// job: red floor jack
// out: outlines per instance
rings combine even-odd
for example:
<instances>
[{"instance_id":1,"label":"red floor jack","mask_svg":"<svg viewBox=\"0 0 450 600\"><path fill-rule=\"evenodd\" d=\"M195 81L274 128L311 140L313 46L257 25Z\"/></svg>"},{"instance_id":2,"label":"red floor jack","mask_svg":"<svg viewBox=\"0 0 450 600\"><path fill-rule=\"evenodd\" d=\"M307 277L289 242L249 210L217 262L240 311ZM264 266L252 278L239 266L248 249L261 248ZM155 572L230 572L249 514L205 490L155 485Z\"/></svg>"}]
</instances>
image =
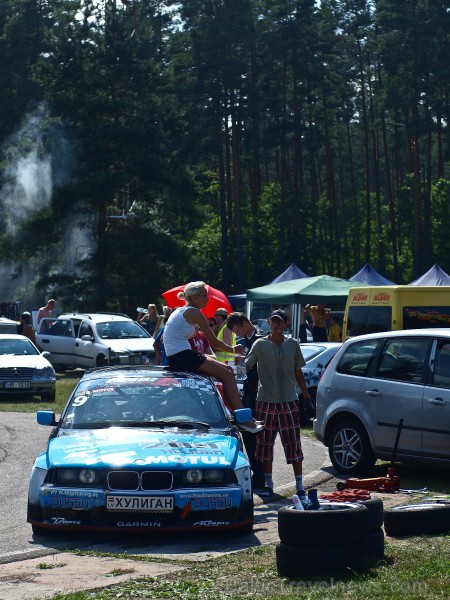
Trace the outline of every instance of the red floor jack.
<instances>
[{"instance_id":1,"label":"red floor jack","mask_svg":"<svg viewBox=\"0 0 450 600\"><path fill-rule=\"evenodd\" d=\"M390 466L389 466L387 475L383 477L361 479L359 478L350 478L345 483L341 482L337 483L337 488L340 492L346 489L355 489L366 490L383 493L392 493L400 491L400 481L399 477L393 474L394 464L396 457L400 436L403 424L403 418L401 418L399 422Z\"/></svg>"}]
</instances>

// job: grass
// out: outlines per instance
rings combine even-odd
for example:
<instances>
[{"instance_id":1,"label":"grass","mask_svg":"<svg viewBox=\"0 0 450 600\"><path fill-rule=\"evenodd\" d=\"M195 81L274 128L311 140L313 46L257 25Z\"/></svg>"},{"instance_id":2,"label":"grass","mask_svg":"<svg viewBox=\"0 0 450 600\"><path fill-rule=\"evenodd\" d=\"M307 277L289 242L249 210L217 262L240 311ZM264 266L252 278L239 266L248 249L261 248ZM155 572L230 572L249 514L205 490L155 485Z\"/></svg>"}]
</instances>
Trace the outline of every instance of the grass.
<instances>
[{"instance_id":1,"label":"grass","mask_svg":"<svg viewBox=\"0 0 450 600\"><path fill-rule=\"evenodd\" d=\"M396 540L387 537L385 558L374 563L363 573L347 572L339 574L325 574L319 577L291 579L281 577L277 575L274 544L253 548L199 563L195 563L179 572L163 576L134 580L106 589L93 592L79 592L54 596L52 600L111 600L115 599L130 600L141 598L170 598L182 600L213 599L230 599L247 598L269 600L307 598L313 600L352 598L360 600L407 598L413 600L425 598L434 600L450 596L449 568L450 564L450 536L423 536Z\"/></svg>"},{"instance_id":2,"label":"grass","mask_svg":"<svg viewBox=\"0 0 450 600\"><path fill-rule=\"evenodd\" d=\"M49 403L42 402L39 396L20 396L9 394L1 394L0 399L0 412L28 412L33 413L39 410L52 410L56 413L61 413L72 391L85 371L69 371L63 374L57 374L56 389L56 397L55 402Z\"/></svg>"}]
</instances>

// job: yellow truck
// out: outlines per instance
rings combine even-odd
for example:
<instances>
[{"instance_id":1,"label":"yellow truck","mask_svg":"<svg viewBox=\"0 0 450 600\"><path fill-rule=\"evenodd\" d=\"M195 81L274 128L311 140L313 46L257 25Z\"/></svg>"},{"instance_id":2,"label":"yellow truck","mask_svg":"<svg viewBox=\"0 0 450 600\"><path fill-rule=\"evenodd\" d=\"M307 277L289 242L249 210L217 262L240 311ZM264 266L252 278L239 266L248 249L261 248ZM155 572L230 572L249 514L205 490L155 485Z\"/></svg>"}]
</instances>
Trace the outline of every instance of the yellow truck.
<instances>
[{"instance_id":1,"label":"yellow truck","mask_svg":"<svg viewBox=\"0 0 450 600\"><path fill-rule=\"evenodd\" d=\"M419 286L398 285L394 286L372 286L351 288L348 297L343 322L343 341L351 337L363 334L394 330L426 328L434 327L450 327L450 286Z\"/></svg>"}]
</instances>

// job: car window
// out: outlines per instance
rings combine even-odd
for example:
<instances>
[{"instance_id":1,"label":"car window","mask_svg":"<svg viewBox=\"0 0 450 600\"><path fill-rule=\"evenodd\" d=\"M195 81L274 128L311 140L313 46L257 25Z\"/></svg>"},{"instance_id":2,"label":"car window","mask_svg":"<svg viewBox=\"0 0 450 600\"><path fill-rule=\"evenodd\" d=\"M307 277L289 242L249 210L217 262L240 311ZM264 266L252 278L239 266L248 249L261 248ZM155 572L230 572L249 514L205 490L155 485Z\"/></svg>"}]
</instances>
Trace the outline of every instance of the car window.
<instances>
[{"instance_id":1,"label":"car window","mask_svg":"<svg viewBox=\"0 0 450 600\"><path fill-rule=\"evenodd\" d=\"M426 338L410 338L400 337L387 340L384 347L381 352L378 366L375 376L400 381L407 381L415 383L421 383L423 376L426 356L430 340Z\"/></svg>"},{"instance_id":2,"label":"car window","mask_svg":"<svg viewBox=\"0 0 450 600\"><path fill-rule=\"evenodd\" d=\"M371 340L369 341L363 341L349 344L343 355L342 355L336 368L336 371L340 373L350 375L365 376L370 366L372 360L375 355L379 340Z\"/></svg>"},{"instance_id":3,"label":"car window","mask_svg":"<svg viewBox=\"0 0 450 600\"><path fill-rule=\"evenodd\" d=\"M131 321L110 321L102 322L97 324L97 331L100 338L105 339L120 339L143 338L151 337L145 329L134 322L130 320Z\"/></svg>"},{"instance_id":4,"label":"car window","mask_svg":"<svg viewBox=\"0 0 450 600\"><path fill-rule=\"evenodd\" d=\"M94 334L92 328L90 324L86 322L82 322L79 329L78 337L82 338L82 337L86 335L90 336L94 339Z\"/></svg>"},{"instance_id":5,"label":"car window","mask_svg":"<svg viewBox=\"0 0 450 600\"><path fill-rule=\"evenodd\" d=\"M390 331L392 327L392 308L389 306L351 306L348 311L347 336L352 337L368 333L375 333L379 332Z\"/></svg>"},{"instance_id":6,"label":"car window","mask_svg":"<svg viewBox=\"0 0 450 600\"><path fill-rule=\"evenodd\" d=\"M326 347L310 343L308 344L301 344L301 351L306 363L315 357L322 353Z\"/></svg>"},{"instance_id":7,"label":"car window","mask_svg":"<svg viewBox=\"0 0 450 600\"><path fill-rule=\"evenodd\" d=\"M26 339L22 340L18 339L2 339L0 342L0 355L36 355L39 353L35 347Z\"/></svg>"},{"instance_id":8,"label":"car window","mask_svg":"<svg viewBox=\"0 0 450 600\"><path fill-rule=\"evenodd\" d=\"M207 423L214 427L225 427L224 409L212 384L206 381L187 378L165 377L150 378L114 379L91 381L78 387L65 412L62 424L62 429L120 426L151 425L151 421L199 421Z\"/></svg>"},{"instance_id":9,"label":"car window","mask_svg":"<svg viewBox=\"0 0 450 600\"><path fill-rule=\"evenodd\" d=\"M450 390L450 344L444 340L439 340L437 344L433 372L433 380L432 382L434 386L442 387Z\"/></svg>"}]
</instances>

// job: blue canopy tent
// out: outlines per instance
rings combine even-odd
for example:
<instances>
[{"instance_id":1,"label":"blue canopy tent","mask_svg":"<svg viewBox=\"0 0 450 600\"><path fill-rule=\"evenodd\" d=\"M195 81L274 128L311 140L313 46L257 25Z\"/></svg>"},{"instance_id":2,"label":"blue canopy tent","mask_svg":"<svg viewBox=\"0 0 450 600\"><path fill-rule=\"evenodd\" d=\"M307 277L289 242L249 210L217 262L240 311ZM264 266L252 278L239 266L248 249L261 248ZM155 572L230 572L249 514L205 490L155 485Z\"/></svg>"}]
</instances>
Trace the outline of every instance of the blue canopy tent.
<instances>
[{"instance_id":1,"label":"blue canopy tent","mask_svg":"<svg viewBox=\"0 0 450 600\"><path fill-rule=\"evenodd\" d=\"M422 286L450 286L450 277L436 262L429 270L416 280L412 281L409 285Z\"/></svg>"},{"instance_id":2,"label":"blue canopy tent","mask_svg":"<svg viewBox=\"0 0 450 600\"><path fill-rule=\"evenodd\" d=\"M385 286L396 285L395 283L389 280L376 271L377 270L368 263L367 263L355 274L348 280L361 283L372 286Z\"/></svg>"}]
</instances>

